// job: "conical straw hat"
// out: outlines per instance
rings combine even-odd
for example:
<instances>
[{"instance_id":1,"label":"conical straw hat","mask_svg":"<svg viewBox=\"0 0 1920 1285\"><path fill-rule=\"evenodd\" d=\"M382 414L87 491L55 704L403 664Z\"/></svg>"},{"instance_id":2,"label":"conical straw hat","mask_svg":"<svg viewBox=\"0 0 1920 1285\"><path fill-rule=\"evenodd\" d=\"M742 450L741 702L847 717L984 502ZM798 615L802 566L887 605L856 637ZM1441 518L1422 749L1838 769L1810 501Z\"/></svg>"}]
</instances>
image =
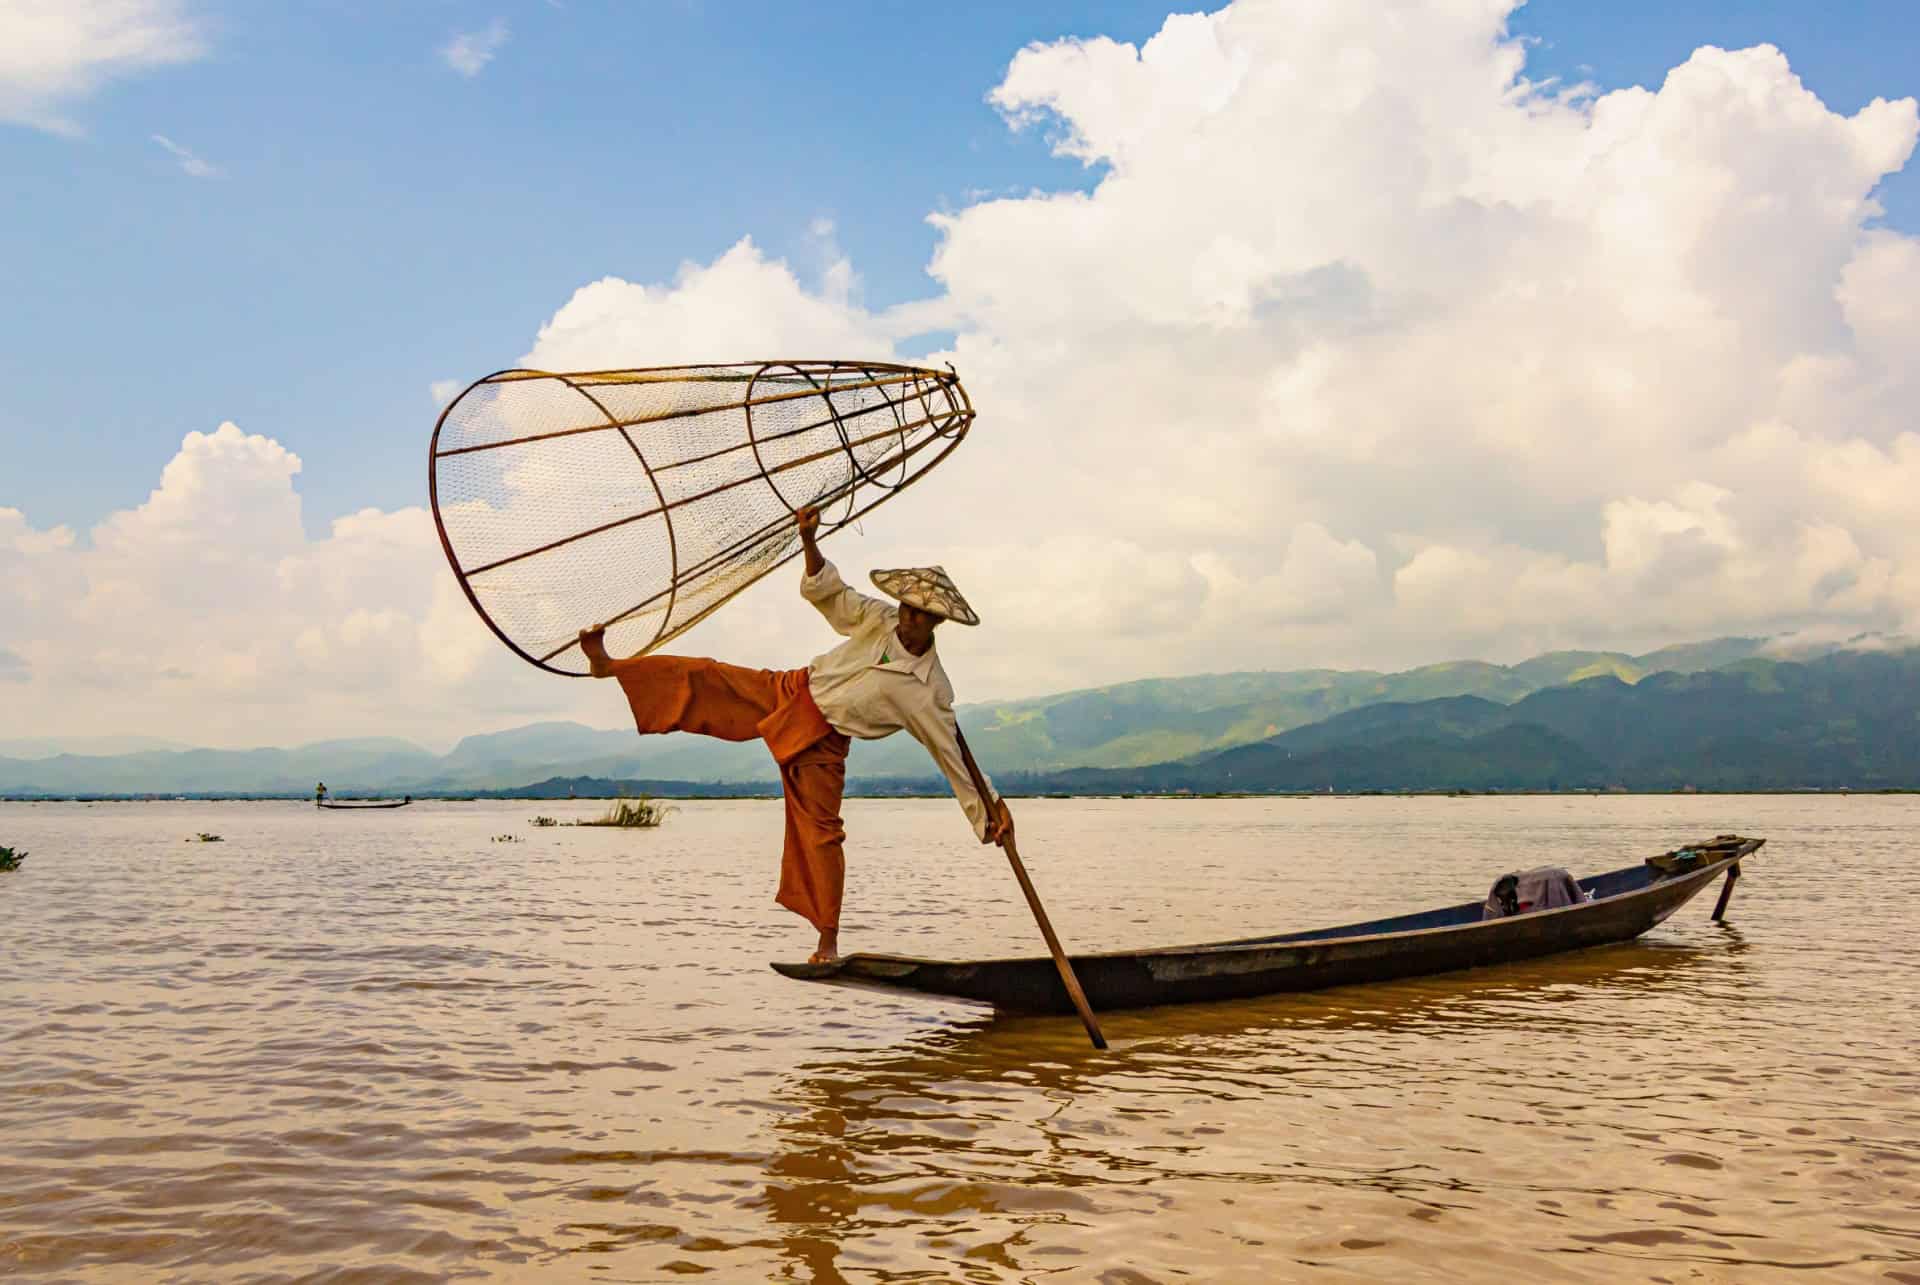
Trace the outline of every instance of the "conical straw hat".
<instances>
[{"instance_id":1,"label":"conical straw hat","mask_svg":"<svg viewBox=\"0 0 1920 1285\"><path fill-rule=\"evenodd\" d=\"M942 567L936 565L931 567L876 570L869 573L875 586L897 600L945 619L967 626L978 625L979 619Z\"/></svg>"}]
</instances>

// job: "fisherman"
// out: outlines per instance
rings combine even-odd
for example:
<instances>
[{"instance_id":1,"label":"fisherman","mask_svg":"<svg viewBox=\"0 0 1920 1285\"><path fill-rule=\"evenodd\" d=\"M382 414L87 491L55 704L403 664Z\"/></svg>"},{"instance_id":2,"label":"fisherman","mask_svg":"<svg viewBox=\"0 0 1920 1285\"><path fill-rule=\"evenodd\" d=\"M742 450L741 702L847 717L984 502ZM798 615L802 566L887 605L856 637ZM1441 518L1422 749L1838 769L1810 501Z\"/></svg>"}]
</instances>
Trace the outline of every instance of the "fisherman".
<instances>
[{"instance_id":1,"label":"fisherman","mask_svg":"<svg viewBox=\"0 0 1920 1285\"><path fill-rule=\"evenodd\" d=\"M327 794L327 788L323 782L317 783L315 794L315 802L317 806L323 804Z\"/></svg>"},{"instance_id":2,"label":"fisherman","mask_svg":"<svg viewBox=\"0 0 1920 1285\"><path fill-rule=\"evenodd\" d=\"M978 618L940 566L874 571L870 578L898 607L850 589L816 545L820 512L809 505L795 514L805 560L800 592L846 640L802 669L779 671L749 669L702 658L645 655L619 660L607 655L602 624L580 632L579 643L594 676L619 679L640 734L686 731L733 741L764 739L780 768L786 815L785 842L777 903L808 920L820 934L811 962L836 959L844 880L844 829L840 813L850 738L879 739L904 729L923 745L944 774L981 843L1001 843L1013 839L1013 819L1003 800L984 801L976 790L959 746L953 689L935 651L934 630L944 619L975 626Z\"/></svg>"}]
</instances>

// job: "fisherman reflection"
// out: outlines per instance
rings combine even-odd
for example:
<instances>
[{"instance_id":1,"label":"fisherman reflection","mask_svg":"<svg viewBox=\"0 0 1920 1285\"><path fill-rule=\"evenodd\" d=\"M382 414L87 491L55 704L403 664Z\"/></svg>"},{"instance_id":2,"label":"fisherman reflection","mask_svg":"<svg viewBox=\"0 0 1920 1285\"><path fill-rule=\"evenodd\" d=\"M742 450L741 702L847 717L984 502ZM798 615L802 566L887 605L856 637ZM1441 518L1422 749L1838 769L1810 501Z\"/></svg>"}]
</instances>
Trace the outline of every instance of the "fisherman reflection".
<instances>
[{"instance_id":1,"label":"fisherman reflection","mask_svg":"<svg viewBox=\"0 0 1920 1285\"><path fill-rule=\"evenodd\" d=\"M1217 1094L1223 1109L1312 1110L1332 1054L1396 1083L1436 1076L1429 1038L1467 1032L1470 1046L1499 1029L1572 1050L1596 1023L1617 1027L1621 1012L1664 1011L1750 986L1743 940L1731 925L1700 925L1701 944L1635 941L1564 956L1400 982L1116 1015L1115 1050L1092 1058L1070 1020L1036 1017L983 1019L885 1052L863 1048L801 1066L777 1096L792 1108L776 1125L778 1145L766 1164L763 1204L793 1279L828 1284L867 1274L903 1243L950 1260L955 1280L981 1268L1032 1271L1036 1224L1077 1221L1160 1180L1240 1181L1240 1175L1206 1167L1206 1150L1167 1145L1142 1123L1160 1115L1166 1085L1187 1096ZM1300 1181L1385 1191L1420 1204L1431 1199L1430 1179L1409 1177L1396 1166L1303 1172Z\"/></svg>"},{"instance_id":2,"label":"fisherman reflection","mask_svg":"<svg viewBox=\"0 0 1920 1285\"><path fill-rule=\"evenodd\" d=\"M845 1281L843 1258L863 1268L894 1254L898 1237L908 1237L918 1254L950 1262L956 1280L992 1266L1015 1272L1028 1235L1026 1215L1067 1204L1084 1211L1084 1200L1064 1193L1081 1181L1071 1169L1092 1155L1097 1169L1106 1161L1080 1141L1049 1136L1060 1131L1049 1106L1039 1122L999 1119L986 1106L1009 1073L1019 1073L1022 1093L1073 1092L1081 1078L1069 1063L1086 1048L1073 1027L1033 1022L1011 1041L984 1022L972 1029L937 1036L889 1054L863 1050L844 1061L807 1065L785 1095L799 1108L777 1125L782 1145L767 1165L764 1210L778 1229L781 1252L790 1262L784 1277L828 1285ZM982 1156L1018 1153L1021 1177L990 1176L979 1166ZM988 1135L1009 1130L1021 1134L1017 1147L996 1142Z\"/></svg>"}]
</instances>

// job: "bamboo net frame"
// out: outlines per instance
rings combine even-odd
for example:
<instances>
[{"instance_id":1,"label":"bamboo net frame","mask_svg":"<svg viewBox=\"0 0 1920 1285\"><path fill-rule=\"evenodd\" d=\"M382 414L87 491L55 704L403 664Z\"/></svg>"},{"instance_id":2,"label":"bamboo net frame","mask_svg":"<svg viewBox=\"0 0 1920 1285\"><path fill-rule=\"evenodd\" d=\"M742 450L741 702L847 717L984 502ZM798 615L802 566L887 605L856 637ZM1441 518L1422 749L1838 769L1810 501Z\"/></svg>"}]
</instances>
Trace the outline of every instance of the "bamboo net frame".
<instances>
[{"instance_id":1,"label":"bamboo net frame","mask_svg":"<svg viewBox=\"0 0 1920 1285\"><path fill-rule=\"evenodd\" d=\"M606 623L609 649L619 655L649 653L679 635L800 551L793 513L807 504L823 509L823 530L846 524L925 475L964 439L975 414L954 373L898 364L800 360L563 373L508 369L478 380L446 407L434 429L429 458L429 494L441 545L466 597L492 631L516 654L551 673L585 674L576 634L591 624Z\"/></svg>"}]
</instances>

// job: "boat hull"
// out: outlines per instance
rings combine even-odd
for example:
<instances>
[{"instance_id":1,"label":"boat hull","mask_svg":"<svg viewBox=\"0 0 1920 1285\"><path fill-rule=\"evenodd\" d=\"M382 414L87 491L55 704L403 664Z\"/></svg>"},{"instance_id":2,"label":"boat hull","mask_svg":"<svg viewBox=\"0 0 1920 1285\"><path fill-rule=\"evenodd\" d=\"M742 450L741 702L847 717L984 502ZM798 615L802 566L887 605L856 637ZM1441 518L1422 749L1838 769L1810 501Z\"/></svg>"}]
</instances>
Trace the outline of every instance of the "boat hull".
<instances>
[{"instance_id":1,"label":"boat hull","mask_svg":"<svg viewBox=\"0 0 1920 1285\"><path fill-rule=\"evenodd\" d=\"M1640 866L1580 881L1596 900L1545 911L1483 921L1479 902L1335 929L1150 951L1073 955L1074 970L1094 1009L1123 1009L1225 1000L1395 980L1517 961L1630 940L1655 927L1764 842L1748 839L1736 853L1671 878L1658 878ZM931 995L980 1003L1015 1012L1066 1013L1074 1011L1052 960L1046 957L976 961L943 961L858 953L826 964L773 964L775 970L790 978Z\"/></svg>"}]
</instances>

